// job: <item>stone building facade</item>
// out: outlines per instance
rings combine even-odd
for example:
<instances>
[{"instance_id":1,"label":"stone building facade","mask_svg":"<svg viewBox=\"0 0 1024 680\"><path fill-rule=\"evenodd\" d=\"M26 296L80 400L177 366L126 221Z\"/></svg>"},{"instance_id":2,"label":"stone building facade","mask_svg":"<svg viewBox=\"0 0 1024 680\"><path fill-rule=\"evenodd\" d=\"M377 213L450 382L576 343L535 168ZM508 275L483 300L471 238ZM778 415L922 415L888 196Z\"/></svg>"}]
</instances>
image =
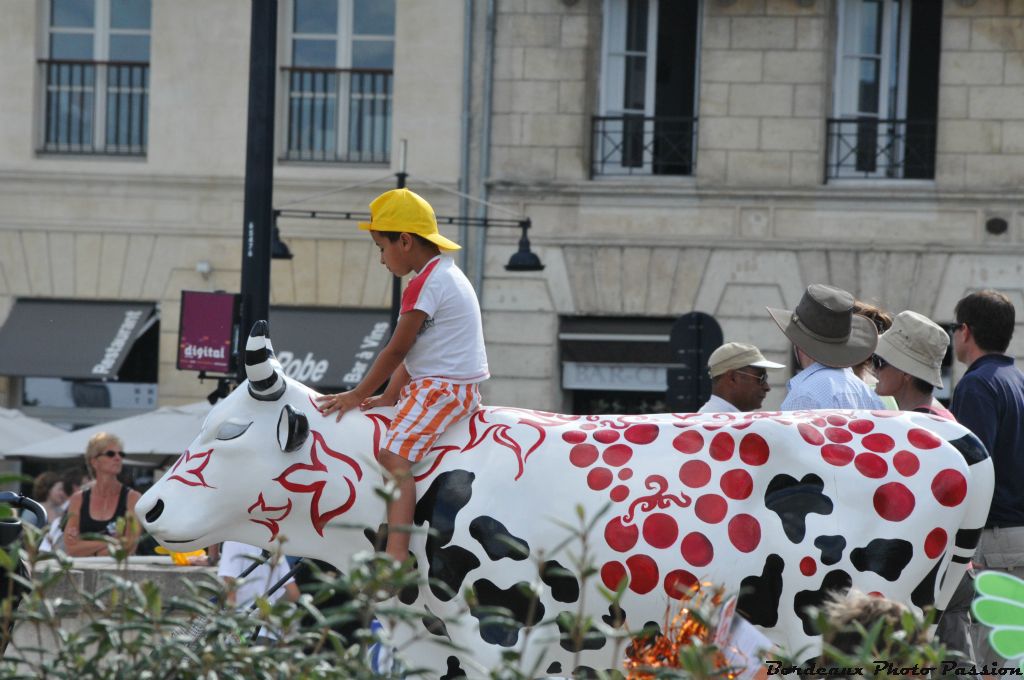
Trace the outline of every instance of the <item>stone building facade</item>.
<instances>
[{"instance_id":1,"label":"stone building facade","mask_svg":"<svg viewBox=\"0 0 1024 680\"><path fill-rule=\"evenodd\" d=\"M600 403L603 392L656 394L677 362L666 351L668 333L678 316L699 311L711 317L726 339L756 342L773 359L786 360L788 348L764 307L793 307L809 282L829 282L895 311L911 308L948 323L955 301L969 290L993 286L1010 294L1024 315L1024 3L1019 0L689 0L440 0L395 2L388 154L373 159L290 157L289 125L299 41L333 30L339 54L355 53L358 32L342 26L356 4L338 0L339 25L329 30L303 28L293 0L280 0L275 206L358 211L393 182L400 165L399 140L406 140L408 181L446 215L529 216L532 248L546 267L541 271L507 271L519 234L506 229L468 230L464 267L480 288L492 373L485 401L563 411ZM159 306L158 402L179 403L202 398L211 388L175 368L180 291L239 289L250 1L245 0L153 2L149 21L148 142L143 154L68 153L47 149L47 63L54 43L53 2L18 0L0 6L0 82L7 93L0 120L0 321L23 299L146 301ZM279 224L294 259L272 261L272 305L323 310L388 307L389 281L367 239L349 222L292 219ZM21 405L22 377L0 378L8 405ZM878 49L867 57L849 44L873 27ZM780 403L786 375L775 375L767 407ZM849 105L873 85L874 110ZM486 213L454 191L496 204ZM117 32L96 22L96 45ZM1024 357L1024 333L1017 333L1010 353ZM340 55L332 72L355 71ZM101 22L109 0L94 1Z\"/></svg>"}]
</instances>

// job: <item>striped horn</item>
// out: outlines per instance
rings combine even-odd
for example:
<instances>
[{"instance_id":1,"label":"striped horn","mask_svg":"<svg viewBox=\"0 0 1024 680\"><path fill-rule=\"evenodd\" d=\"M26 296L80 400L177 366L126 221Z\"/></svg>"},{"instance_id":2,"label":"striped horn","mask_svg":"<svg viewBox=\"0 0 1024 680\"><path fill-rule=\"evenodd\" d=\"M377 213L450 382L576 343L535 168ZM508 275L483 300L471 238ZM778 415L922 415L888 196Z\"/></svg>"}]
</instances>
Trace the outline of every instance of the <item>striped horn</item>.
<instances>
[{"instance_id":1,"label":"striped horn","mask_svg":"<svg viewBox=\"0 0 1024 680\"><path fill-rule=\"evenodd\" d=\"M286 384L281 369L281 365L276 358L270 341L267 321L259 320L254 324L246 344L245 357L245 366L249 384L248 389L251 396L255 399L263 401L275 401L283 395L286 389Z\"/></svg>"}]
</instances>

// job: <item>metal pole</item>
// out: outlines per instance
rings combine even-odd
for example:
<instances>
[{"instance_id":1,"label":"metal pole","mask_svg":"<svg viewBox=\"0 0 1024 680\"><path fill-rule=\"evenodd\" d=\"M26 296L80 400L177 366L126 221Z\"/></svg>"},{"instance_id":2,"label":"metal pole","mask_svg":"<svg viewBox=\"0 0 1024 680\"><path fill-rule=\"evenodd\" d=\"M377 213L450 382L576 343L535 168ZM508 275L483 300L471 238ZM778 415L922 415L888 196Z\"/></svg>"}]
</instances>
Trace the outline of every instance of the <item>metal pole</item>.
<instances>
[{"instance_id":1,"label":"metal pole","mask_svg":"<svg viewBox=\"0 0 1024 680\"><path fill-rule=\"evenodd\" d=\"M247 337L254 321L269 318L271 243L273 212L274 118L275 104L277 0L252 0L245 183L244 188L243 251L241 273L241 338ZM237 361L239 382L245 379L244 361Z\"/></svg>"},{"instance_id":2,"label":"metal pole","mask_svg":"<svg viewBox=\"0 0 1024 680\"><path fill-rule=\"evenodd\" d=\"M397 276L392 276L392 294L390 314L390 326L392 335L397 327L401 307L401 279ZM408 175L406 171L407 145L407 139L400 140L399 159L399 170L396 174L397 184L397 188L405 188Z\"/></svg>"}]
</instances>

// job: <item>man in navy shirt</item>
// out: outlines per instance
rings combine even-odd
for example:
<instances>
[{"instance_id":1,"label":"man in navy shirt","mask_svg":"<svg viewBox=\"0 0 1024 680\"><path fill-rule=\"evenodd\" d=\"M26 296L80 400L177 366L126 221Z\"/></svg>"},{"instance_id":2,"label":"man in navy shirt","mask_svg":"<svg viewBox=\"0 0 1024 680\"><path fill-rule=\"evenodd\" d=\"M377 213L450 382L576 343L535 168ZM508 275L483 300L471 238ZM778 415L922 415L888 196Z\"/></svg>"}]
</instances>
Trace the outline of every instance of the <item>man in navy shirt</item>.
<instances>
[{"instance_id":1,"label":"man in navy shirt","mask_svg":"<svg viewBox=\"0 0 1024 680\"><path fill-rule=\"evenodd\" d=\"M1014 329L1015 311L1013 303L1003 294L991 289L971 294L960 300L955 307L956 326L953 335L956 358L969 367L955 388L950 408L956 419L978 437L991 456L995 473L995 489L989 514L974 561L979 568L1003 571L1024 578L1024 495L1019 488L1024 475L1024 375L1014 364L1014 359L1006 354ZM978 630L975 645L979 664L998 659L989 647L986 630Z\"/></svg>"}]
</instances>

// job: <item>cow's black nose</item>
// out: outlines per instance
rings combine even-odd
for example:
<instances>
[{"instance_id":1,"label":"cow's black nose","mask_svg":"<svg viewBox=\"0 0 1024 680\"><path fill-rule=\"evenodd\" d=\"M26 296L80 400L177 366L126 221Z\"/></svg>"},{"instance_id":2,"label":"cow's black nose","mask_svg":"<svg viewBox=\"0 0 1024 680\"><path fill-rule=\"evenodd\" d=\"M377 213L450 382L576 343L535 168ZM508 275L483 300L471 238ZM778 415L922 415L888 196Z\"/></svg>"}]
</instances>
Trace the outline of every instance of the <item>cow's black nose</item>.
<instances>
[{"instance_id":1,"label":"cow's black nose","mask_svg":"<svg viewBox=\"0 0 1024 680\"><path fill-rule=\"evenodd\" d=\"M164 509L164 502L159 498L151 510L147 512L145 518L148 523L153 523L160 517Z\"/></svg>"}]
</instances>

